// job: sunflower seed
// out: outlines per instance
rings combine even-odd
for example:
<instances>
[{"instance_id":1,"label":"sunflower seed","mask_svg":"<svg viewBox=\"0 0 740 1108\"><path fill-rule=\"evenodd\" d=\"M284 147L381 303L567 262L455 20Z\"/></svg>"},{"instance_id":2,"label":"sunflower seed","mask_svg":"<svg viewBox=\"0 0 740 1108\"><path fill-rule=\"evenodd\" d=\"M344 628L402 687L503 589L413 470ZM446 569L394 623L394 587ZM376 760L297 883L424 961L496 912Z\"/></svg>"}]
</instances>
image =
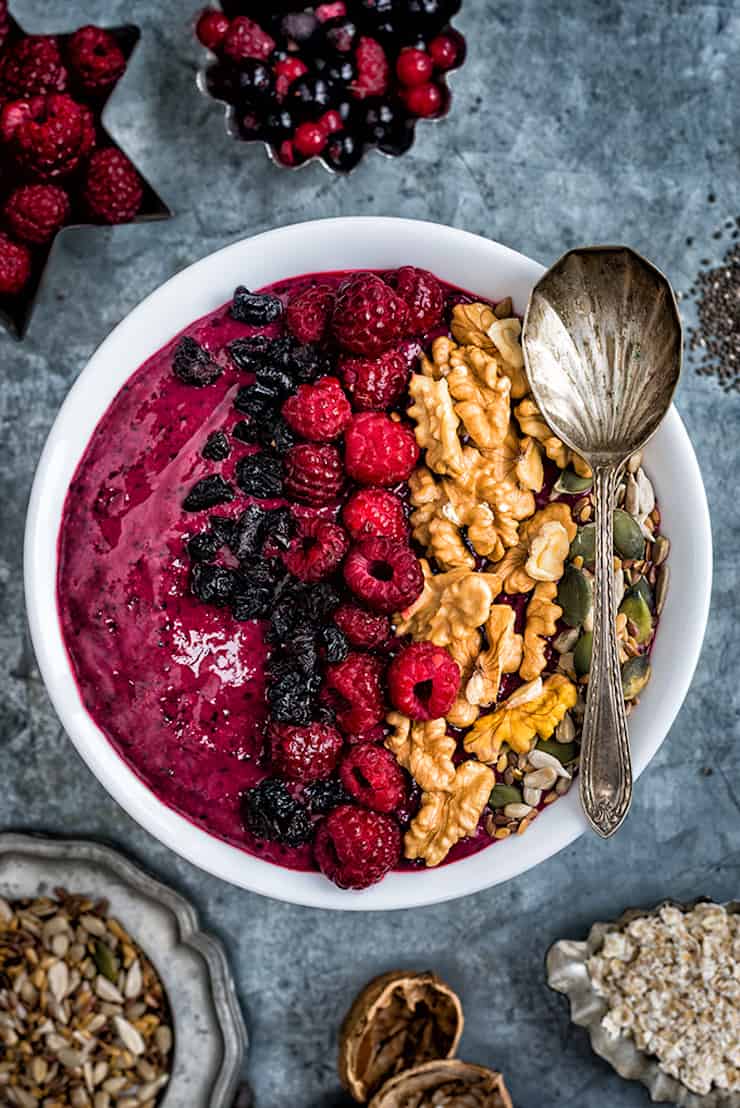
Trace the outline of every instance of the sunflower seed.
<instances>
[{"instance_id":1,"label":"sunflower seed","mask_svg":"<svg viewBox=\"0 0 740 1108\"><path fill-rule=\"evenodd\" d=\"M57 961L50 966L48 970L48 985L51 992L60 1003L66 995L69 987L69 972L66 963L62 961Z\"/></svg>"},{"instance_id":2,"label":"sunflower seed","mask_svg":"<svg viewBox=\"0 0 740 1108\"><path fill-rule=\"evenodd\" d=\"M130 967L127 974L123 991L124 995L127 999L136 999L141 993L143 983L140 963L137 958Z\"/></svg>"},{"instance_id":3,"label":"sunflower seed","mask_svg":"<svg viewBox=\"0 0 740 1108\"><path fill-rule=\"evenodd\" d=\"M14 913L7 901L0 897L0 921L5 922L10 922L14 917Z\"/></svg>"},{"instance_id":4,"label":"sunflower seed","mask_svg":"<svg viewBox=\"0 0 740 1108\"><path fill-rule=\"evenodd\" d=\"M625 495L624 500L624 509L632 516L637 516L639 509L639 501L640 497L638 484L636 479L631 472L627 478Z\"/></svg>"},{"instance_id":5,"label":"sunflower seed","mask_svg":"<svg viewBox=\"0 0 740 1108\"><path fill-rule=\"evenodd\" d=\"M156 1045L160 1053L164 1055L169 1053L173 1044L173 1037L171 1029L167 1025L162 1025L156 1029L154 1038Z\"/></svg>"},{"instance_id":6,"label":"sunflower seed","mask_svg":"<svg viewBox=\"0 0 740 1108\"><path fill-rule=\"evenodd\" d=\"M570 778L570 775L558 758L550 754L543 750L535 749L529 756L529 762L536 770L550 769L554 771L557 777Z\"/></svg>"},{"instance_id":7,"label":"sunflower seed","mask_svg":"<svg viewBox=\"0 0 740 1108\"><path fill-rule=\"evenodd\" d=\"M113 983L106 977L101 974L99 974L95 982L95 992L102 1000L117 1004L122 1004L124 1000L123 996Z\"/></svg>"},{"instance_id":8,"label":"sunflower seed","mask_svg":"<svg viewBox=\"0 0 740 1108\"><path fill-rule=\"evenodd\" d=\"M116 1030L124 1045L133 1054L138 1056L144 1053L146 1048L144 1041L139 1032L126 1020L122 1016L113 1017Z\"/></svg>"},{"instance_id":9,"label":"sunflower seed","mask_svg":"<svg viewBox=\"0 0 740 1108\"><path fill-rule=\"evenodd\" d=\"M523 800L525 804L535 808L539 805L542 797L542 790L525 787L523 790Z\"/></svg>"},{"instance_id":10,"label":"sunflower seed","mask_svg":"<svg viewBox=\"0 0 740 1108\"><path fill-rule=\"evenodd\" d=\"M94 1104L94 1108L110 1108L110 1095L104 1091L100 1091L95 1095Z\"/></svg>"},{"instance_id":11,"label":"sunflower seed","mask_svg":"<svg viewBox=\"0 0 740 1108\"><path fill-rule=\"evenodd\" d=\"M660 566L666 559L670 551L670 540L666 537L661 535L656 538L653 548L652 559L654 566Z\"/></svg>"},{"instance_id":12,"label":"sunflower seed","mask_svg":"<svg viewBox=\"0 0 740 1108\"><path fill-rule=\"evenodd\" d=\"M90 934L97 937L101 937L106 935L106 927L104 922L99 917L90 915L82 915L79 921L83 928Z\"/></svg>"},{"instance_id":13,"label":"sunflower seed","mask_svg":"<svg viewBox=\"0 0 740 1108\"><path fill-rule=\"evenodd\" d=\"M556 769L550 765L546 765L541 768L526 774L522 782L526 788L543 790L551 788L555 783L559 775Z\"/></svg>"},{"instance_id":14,"label":"sunflower seed","mask_svg":"<svg viewBox=\"0 0 740 1108\"><path fill-rule=\"evenodd\" d=\"M529 805L522 803L513 803L505 806L502 813L509 818L514 820L523 819L531 815L533 808Z\"/></svg>"},{"instance_id":15,"label":"sunflower seed","mask_svg":"<svg viewBox=\"0 0 740 1108\"><path fill-rule=\"evenodd\" d=\"M75 1069L81 1067L83 1061L83 1057L81 1053L66 1046L57 1052L57 1058L66 1069Z\"/></svg>"}]
</instances>

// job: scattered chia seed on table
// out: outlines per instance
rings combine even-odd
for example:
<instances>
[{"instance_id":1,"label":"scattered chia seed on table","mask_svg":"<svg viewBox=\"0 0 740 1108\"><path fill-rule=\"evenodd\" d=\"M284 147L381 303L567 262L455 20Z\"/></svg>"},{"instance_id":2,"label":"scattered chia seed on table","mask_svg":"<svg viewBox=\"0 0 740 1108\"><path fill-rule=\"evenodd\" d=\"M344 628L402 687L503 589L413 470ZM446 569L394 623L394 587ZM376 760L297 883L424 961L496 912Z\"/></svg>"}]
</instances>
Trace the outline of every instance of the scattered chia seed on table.
<instances>
[{"instance_id":1,"label":"scattered chia seed on table","mask_svg":"<svg viewBox=\"0 0 740 1108\"><path fill-rule=\"evenodd\" d=\"M715 268L708 268L708 260L702 259L702 267L687 295L696 297L699 324L689 332L688 351L698 352L695 356L696 372L704 376L714 376L725 391L740 391L740 242L735 241L728 249L721 264ZM737 238L740 221L740 216L734 222L733 240Z\"/></svg>"}]
</instances>

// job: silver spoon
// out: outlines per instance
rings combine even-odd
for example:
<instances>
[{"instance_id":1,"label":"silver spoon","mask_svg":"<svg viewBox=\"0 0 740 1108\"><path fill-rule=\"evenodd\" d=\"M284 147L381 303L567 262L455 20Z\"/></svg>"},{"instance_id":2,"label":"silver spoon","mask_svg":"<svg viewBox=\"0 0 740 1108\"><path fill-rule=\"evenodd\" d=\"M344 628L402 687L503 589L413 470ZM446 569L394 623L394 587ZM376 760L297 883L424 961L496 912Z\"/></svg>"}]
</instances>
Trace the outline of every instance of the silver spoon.
<instances>
[{"instance_id":1,"label":"silver spoon","mask_svg":"<svg viewBox=\"0 0 740 1108\"><path fill-rule=\"evenodd\" d=\"M522 344L531 391L545 419L557 438L586 459L594 474L596 541L592 656L581 744L580 793L587 819L598 833L607 838L619 828L629 809L632 795L632 774L626 714L622 690L615 625L616 598L613 565L613 514L616 490L624 464L653 435L668 410L680 373L682 358L682 328L676 300L668 280L657 268L628 247L604 246L571 250L546 272L532 291L524 322Z\"/></svg>"}]
</instances>

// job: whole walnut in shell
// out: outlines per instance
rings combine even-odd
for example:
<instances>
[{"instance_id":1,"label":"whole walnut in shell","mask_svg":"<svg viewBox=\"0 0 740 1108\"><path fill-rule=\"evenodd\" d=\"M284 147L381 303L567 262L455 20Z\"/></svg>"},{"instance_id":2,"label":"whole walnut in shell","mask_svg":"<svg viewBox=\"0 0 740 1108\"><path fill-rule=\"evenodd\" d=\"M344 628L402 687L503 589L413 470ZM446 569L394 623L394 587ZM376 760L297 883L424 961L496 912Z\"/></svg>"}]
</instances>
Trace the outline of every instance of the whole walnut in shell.
<instances>
[{"instance_id":1,"label":"whole walnut in shell","mask_svg":"<svg viewBox=\"0 0 740 1108\"><path fill-rule=\"evenodd\" d=\"M343 1023L340 1034L339 1072L342 1083L356 1100L363 1103L390 1078L421 1063L454 1055L463 1029L463 1011L457 995L433 973L414 973L406 971L393 971L380 976L369 983L358 996Z\"/></svg>"},{"instance_id":2,"label":"whole walnut in shell","mask_svg":"<svg viewBox=\"0 0 740 1108\"><path fill-rule=\"evenodd\" d=\"M512 1102L501 1074L484 1067L453 1059L428 1062L401 1073L390 1079L372 1099L369 1108L455 1108L512 1108Z\"/></svg>"}]
</instances>

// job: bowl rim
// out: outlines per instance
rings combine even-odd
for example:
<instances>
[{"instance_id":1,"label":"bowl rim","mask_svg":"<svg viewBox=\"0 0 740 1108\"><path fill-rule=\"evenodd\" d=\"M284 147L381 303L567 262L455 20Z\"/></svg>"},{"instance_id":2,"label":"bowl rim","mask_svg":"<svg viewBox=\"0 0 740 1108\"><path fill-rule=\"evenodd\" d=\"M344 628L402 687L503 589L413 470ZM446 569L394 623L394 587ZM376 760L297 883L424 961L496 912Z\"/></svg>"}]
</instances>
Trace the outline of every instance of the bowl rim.
<instances>
[{"instance_id":1,"label":"bowl rim","mask_svg":"<svg viewBox=\"0 0 740 1108\"><path fill-rule=\"evenodd\" d=\"M339 890L319 874L291 871L248 854L201 829L160 801L108 742L83 705L63 639L56 603L57 541L67 487L96 425L125 380L180 330L226 301L246 269L262 272L281 251L291 261L303 251L307 257L330 257L335 268L378 268L423 263L433 255L441 276L464 286L449 270L467 273L475 263L503 288L516 288L515 305L523 312L529 290L545 267L492 240L443 224L390 217L363 216L323 219L288 225L237 241L197 261L166 281L127 314L95 351L68 394L51 429L37 467L28 508L24 548L24 582L31 637L42 678L61 723L90 770L131 818L187 861L236 886L296 905L354 911L403 909L438 903L483 890L520 874L572 843L588 827L574 788L523 836L482 851L448 866L417 873L392 873L381 883L360 893ZM671 588L662 618L682 633L682 651L672 649L673 635L658 635L652 659L660 659L662 679L650 681L640 709L632 716L634 768L636 780L662 744L686 696L700 652L709 610L712 574L712 542L707 502L698 462L678 412L673 407L646 451L667 456L659 498L679 496L671 526L683 529L681 545L674 543L673 563L679 550L682 576L694 586L683 590L679 615ZM341 258L352 257L353 264L338 264L333 247ZM310 267L297 265L294 276Z\"/></svg>"}]
</instances>

